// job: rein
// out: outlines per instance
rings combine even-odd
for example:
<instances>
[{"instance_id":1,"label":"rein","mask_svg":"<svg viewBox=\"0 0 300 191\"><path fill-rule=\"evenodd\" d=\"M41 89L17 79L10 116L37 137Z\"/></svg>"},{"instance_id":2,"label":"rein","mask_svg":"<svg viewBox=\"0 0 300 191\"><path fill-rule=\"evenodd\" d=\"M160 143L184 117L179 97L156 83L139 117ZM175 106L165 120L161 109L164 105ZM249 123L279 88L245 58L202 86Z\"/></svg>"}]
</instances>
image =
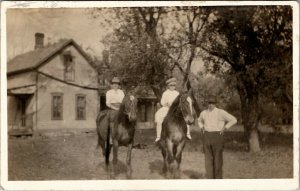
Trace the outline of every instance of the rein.
<instances>
[{"instance_id":1,"label":"rein","mask_svg":"<svg viewBox=\"0 0 300 191\"><path fill-rule=\"evenodd\" d=\"M125 103L125 109L123 113L128 116L130 115L131 111L130 110L128 111ZM133 100L130 100L130 103L129 108L132 108L134 103L133 104Z\"/></svg>"},{"instance_id":2,"label":"rein","mask_svg":"<svg viewBox=\"0 0 300 191\"><path fill-rule=\"evenodd\" d=\"M177 111L178 107L179 107L182 114L183 115L179 115L175 114L172 116L178 116L176 117L184 118L183 113L182 106L182 102L180 97L179 99L179 105L176 109Z\"/></svg>"},{"instance_id":3,"label":"rein","mask_svg":"<svg viewBox=\"0 0 300 191\"><path fill-rule=\"evenodd\" d=\"M177 111L178 107L179 107L182 115L179 115L175 114L173 115L181 118L184 118L184 113L182 109L182 100L183 99L179 98L179 105L176 109ZM191 112L192 112L192 111L191 110Z\"/></svg>"}]
</instances>

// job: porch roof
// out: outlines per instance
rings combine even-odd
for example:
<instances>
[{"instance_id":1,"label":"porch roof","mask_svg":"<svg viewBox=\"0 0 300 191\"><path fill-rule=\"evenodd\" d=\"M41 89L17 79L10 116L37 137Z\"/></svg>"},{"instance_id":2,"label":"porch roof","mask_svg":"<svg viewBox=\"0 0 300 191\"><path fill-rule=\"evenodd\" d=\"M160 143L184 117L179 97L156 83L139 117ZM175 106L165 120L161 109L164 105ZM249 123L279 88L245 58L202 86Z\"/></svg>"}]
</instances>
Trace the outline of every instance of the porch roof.
<instances>
[{"instance_id":1,"label":"porch roof","mask_svg":"<svg viewBox=\"0 0 300 191\"><path fill-rule=\"evenodd\" d=\"M18 87L16 88L8 89L7 92L8 95L25 95L23 94L29 95L34 94L34 93L36 90L36 86L34 85L30 85L28 86Z\"/></svg>"}]
</instances>

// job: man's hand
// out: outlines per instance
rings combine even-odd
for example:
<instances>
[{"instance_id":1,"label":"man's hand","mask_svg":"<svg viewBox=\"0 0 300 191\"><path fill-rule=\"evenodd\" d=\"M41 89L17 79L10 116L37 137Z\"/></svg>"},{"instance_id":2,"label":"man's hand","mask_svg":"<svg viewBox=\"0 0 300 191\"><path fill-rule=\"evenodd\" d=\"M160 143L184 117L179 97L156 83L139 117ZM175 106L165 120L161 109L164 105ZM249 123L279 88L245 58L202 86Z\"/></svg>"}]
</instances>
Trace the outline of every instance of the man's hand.
<instances>
[{"instance_id":1,"label":"man's hand","mask_svg":"<svg viewBox=\"0 0 300 191\"><path fill-rule=\"evenodd\" d=\"M200 128L200 131L203 135L204 133L204 128Z\"/></svg>"},{"instance_id":2,"label":"man's hand","mask_svg":"<svg viewBox=\"0 0 300 191\"><path fill-rule=\"evenodd\" d=\"M224 127L223 127L220 132L220 135L223 135L226 128Z\"/></svg>"}]
</instances>

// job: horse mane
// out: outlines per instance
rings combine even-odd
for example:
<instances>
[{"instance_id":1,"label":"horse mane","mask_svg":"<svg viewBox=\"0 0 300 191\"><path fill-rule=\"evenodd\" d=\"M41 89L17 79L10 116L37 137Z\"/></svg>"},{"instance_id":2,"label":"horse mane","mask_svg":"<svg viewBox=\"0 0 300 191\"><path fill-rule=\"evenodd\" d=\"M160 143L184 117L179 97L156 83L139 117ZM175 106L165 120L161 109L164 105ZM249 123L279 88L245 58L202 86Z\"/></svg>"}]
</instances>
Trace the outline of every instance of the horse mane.
<instances>
[{"instance_id":1,"label":"horse mane","mask_svg":"<svg viewBox=\"0 0 300 191\"><path fill-rule=\"evenodd\" d=\"M165 118L166 118L166 120L174 116L175 113L178 108L180 103L180 99L182 95L181 93L180 93L173 102L169 109L169 110Z\"/></svg>"},{"instance_id":2,"label":"horse mane","mask_svg":"<svg viewBox=\"0 0 300 191\"><path fill-rule=\"evenodd\" d=\"M126 116L125 115L125 107L126 103L128 100L128 95L125 95L125 97L123 99L118 112L118 121L121 121L122 117Z\"/></svg>"},{"instance_id":3,"label":"horse mane","mask_svg":"<svg viewBox=\"0 0 300 191\"><path fill-rule=\"evenodd\" d=\"M119 112L124 112L125 110L125 104L128 99L126 98L128 97L126 94L122 101L119 109Z\"/></svg>"}]
</instances>

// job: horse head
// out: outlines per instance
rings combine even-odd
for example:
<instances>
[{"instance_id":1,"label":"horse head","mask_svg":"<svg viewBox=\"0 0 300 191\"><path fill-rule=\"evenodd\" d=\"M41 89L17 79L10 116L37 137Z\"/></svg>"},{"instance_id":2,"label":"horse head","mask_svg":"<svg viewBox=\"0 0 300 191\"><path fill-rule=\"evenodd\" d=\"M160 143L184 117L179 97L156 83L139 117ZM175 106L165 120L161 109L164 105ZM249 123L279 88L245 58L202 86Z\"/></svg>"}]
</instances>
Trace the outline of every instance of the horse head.
<instances>
[{"instance_id":1,"label":"horse head","mask_svg":"<svg viewBox=\"0 0 300 191\"><path fill-rule=\"evenodd\" d=\"M124 102L125 100L125 109L124 111L126 115L127 115L130 122L135 122L137 118L137 103L138 101L135 95L134 94L130 94L126 96Z\"/></svg>"},{"instance_id":2,"label":"horse head","mask_svg":"<svg viewBox=\"0 0 300 191\"><path fill-rule=\"evenodd\" d=\"M183 93L180 98L180 108L185 121L188 125L192 125L190 124L194 123L195 117L194 119L195 114L194 116L194 110L192 100L188 94L187 93Z\"/></svg>"}]
</instances>

